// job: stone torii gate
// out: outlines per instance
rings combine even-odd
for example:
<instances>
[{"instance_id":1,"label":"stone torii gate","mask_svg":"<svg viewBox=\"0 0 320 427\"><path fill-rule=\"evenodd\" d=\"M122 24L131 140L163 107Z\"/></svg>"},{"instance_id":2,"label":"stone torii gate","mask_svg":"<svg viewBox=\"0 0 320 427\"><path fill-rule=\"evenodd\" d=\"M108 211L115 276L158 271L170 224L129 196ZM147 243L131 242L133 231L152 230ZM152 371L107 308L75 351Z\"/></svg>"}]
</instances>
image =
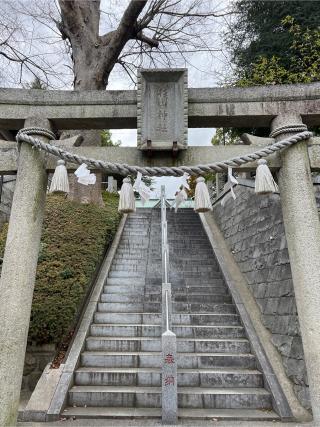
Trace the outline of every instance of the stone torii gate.
<instances>
[{"instance_id":1,"label":"stone torii gate","mask_svg":"<svg viewBox=\"0 0 320 427\"><path fill-rule=\"evenodd\" d=\"M37 262L47 185L47 176L55 167L56 159L36 150L26 143L21 143L19 149L15 142L0 141L0 174L17 174L17 179L11 214L0 285L0 426L14 425L16 421ZM310 385L311 399L314 419L320 423L320 228L310 171L320 171L320 138L311 138L269 157L269 168L278 172L283 214L299 318ZM320 83L304 85L290 85L246 88L225 88L183 89L184 121L187 116L189 127L269 127L273 130L289 125L305 124L309 126L320 125ZM135 91L93 91L83 92L0 89L0 129L18 130L24 127L40 127L50 129L103 129L136 128L141 108L141 100ZM256 151L256 144L210 147L177 147L180 151L173 156L170 150L161 150L149 156L142 150L126 147L82 147L74 146L75 139L50 142L65 147L71 152L102 160L145 166L194 165L223 160ZM240 171L249 171L256 169L256 161L233 169ZM290 135L280 133L275 139L280 140ZM259 139L259 143L267 145L271 139ZM68 170L76 169L76 165L68 164ZM43 141L47 141L46 137L37 137Z\"/></svg>"}]
</instances>

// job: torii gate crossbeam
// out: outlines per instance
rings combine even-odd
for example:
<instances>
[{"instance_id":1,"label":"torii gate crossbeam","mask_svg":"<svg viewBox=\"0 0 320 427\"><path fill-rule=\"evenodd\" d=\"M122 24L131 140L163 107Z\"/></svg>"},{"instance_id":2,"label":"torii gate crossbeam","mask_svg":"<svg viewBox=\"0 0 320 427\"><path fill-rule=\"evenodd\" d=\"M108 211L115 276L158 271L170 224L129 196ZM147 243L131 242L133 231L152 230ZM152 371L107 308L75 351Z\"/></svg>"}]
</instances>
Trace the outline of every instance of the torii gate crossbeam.
<instances>
[{"instance_id":1,"label":"torii gate crossbeam","mask_svg":"<svg viewBox=\"0 0 320 427\"><path fill-rule=\"evenodd\" d=\"M52 170L52 164L46 164L42 155L23 142L20 149L16 190L14 197L0 285L0 316L2 324L0 331L0 401L2 406L0 412L0 425L7 426L14 425L17 413L25 350L38 254L46 188L46 170ZM320 282L320 225L313 193L310 167L320 170L320 158L318 141L314 138L313 144L307 148L306 142L300 142L272 160L270 166L279 169L279 180L286 233L309 379L314 419L320 423L320 312L319 308ZM189 127L239 127L248 126L276 128L287 124L294 125L302 121L309 126L320 125L320 82L306 85L289 85L268 87L215 89L189 89L188 111ZM31 125L61 129L135 128L137 124L137 103L135 91L73 92L0 89L0 127L12 130ZM0 171L15 173L17 167L17 150L11 143L0 142ZM95 157L108 153L117 156L125 149L97 149L96 156L88 151L97 148L73 147L74 150L83 150L83 155ZM210 147L202 151L202 160L206 157L208 163L221 149ZM170 157L160 154L150 162L167 162ZM226 159L233 148L224 146L220 154ZM190 147L182 157L182 161L196 162L194 158L187 160ZM242 146L236 150L250 151L249 146ZM145 161L141 152L135 159ZM249 168L255 168L254 162Z\"/></svg>"}]
</instances>

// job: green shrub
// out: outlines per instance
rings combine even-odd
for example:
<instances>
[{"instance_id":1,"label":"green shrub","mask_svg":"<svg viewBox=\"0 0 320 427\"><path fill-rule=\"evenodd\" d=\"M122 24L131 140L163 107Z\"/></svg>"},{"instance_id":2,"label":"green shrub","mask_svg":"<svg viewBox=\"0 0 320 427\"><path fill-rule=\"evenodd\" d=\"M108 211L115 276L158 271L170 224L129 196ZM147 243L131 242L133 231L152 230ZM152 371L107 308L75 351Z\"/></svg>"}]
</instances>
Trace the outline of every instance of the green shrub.
<instances>
[{"instance_id":1,"label":"green shrub","mask_svg":"<svg viewBox=\"0 0 320 427\"><path fill-rule=\"evenodd\" d=\"M105 206L86 205L68 201L61 195L48 195L39 255L29 332L28 341L38 344L51 343L59 343L74 325L75 320L92 279L96 268L103 256L106 246L111 243L118 226L120 216L117 211L118 201L118 195L103 194ZM8 226L4 226L0 233L0 258L3 254Z\"/></svg>"}]
</instances>

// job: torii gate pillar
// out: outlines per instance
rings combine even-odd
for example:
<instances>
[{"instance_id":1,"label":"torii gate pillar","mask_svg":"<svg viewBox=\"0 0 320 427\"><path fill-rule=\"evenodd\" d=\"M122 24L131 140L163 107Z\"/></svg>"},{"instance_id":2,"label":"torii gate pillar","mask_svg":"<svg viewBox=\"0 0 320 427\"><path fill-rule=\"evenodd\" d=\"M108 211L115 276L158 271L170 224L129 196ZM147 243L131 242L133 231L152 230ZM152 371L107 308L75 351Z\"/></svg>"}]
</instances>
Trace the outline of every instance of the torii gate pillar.
<instances>
[{"instance_id":1,"label":"torii gate pillar","mask_svg":"<svg viewBox=\"0 0 320 427\"><path fill-rule=\"evenodd\" d=\"M14 194L2 270L0 285L0 317L1 321L0 332L0 401L1 405L0 414L0 426L4 427L16 425L27 340L34 286L43 218L47 184L47 176L44 159L44 153L34 149L27 143L22 143L20 149L16 186ZM50 130L49 121L41 118L32 118L25 121L25 127L42 127ZM37 138L47 141L43 136Z\"/></svg>"},{"instance_id":2,"label":"torii gate pillar","mask_svg":"<svg viewBox=\"0 0 320 427\"><path fill-rule=\"evenodd\" d=\"M310 394L314 421L320 423L320 225L311 176L307 144L304 140L283 151L282 156L282 166L279 172L279 184L285 230L290 260L294 288L305 357L310 388ZM301 117L295 114L287 114L276 117L272 123L272 130L288 125L302 124ZM279 136L275 139L280 140L293 135L287 133Z\"/></svg>"}]
</instances>

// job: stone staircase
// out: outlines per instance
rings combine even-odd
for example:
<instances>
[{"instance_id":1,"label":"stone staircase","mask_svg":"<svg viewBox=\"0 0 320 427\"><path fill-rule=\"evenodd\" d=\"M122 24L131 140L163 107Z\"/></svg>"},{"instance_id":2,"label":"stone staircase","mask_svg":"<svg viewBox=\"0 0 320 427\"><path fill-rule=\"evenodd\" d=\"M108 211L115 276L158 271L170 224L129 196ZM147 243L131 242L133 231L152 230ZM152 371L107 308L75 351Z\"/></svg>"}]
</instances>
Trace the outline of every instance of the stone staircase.
<instances>
[{"instance_id":1,"label":"stone staircase","mask_svg":"<svg viewBox=\"0 0 320 427\"><path fill-rule=\"evenodd\" d=\"M161 417L161 306L161 246L160 209L141 209L129 216L103 292L81 356L80 365L74 374L74 386L69 390L68 405L62 415L68 417L98 418L109 417ZM250 344L223 279L209 243L198 217L192 210L184 209L176 213L167 211L170 252L170 274L173 296L173 330L177 335L178 359L178 405L180 418L211 418L261 420L278 418L272 409L271 394L264 388L263 375L257 368L256 358L251 352Z\"/></svg>"}]
</instances>

